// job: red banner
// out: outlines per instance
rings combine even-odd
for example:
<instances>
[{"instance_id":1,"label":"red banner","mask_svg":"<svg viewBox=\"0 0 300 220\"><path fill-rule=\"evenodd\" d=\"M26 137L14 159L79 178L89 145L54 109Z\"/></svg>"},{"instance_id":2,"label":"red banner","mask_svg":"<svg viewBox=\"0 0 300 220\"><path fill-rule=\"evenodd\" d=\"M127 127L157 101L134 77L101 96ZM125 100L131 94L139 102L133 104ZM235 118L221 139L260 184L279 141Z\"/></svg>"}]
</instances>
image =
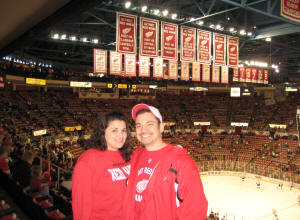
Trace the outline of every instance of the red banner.
<instances>
[{"instance_id":1,"label":"red banner","mask_svg":"<svg viewBox=\"0 0 300 220\"><path fill-rule=\"evenodd\" d=\"M227 36L227 65L230 67L236 67L238 66L239 54L239 38L230 36Z\"/></svg>"},{"instance_id":2,"label":"red banner","mask_svg":"<svg viewBox=\"0 0 300 220\"><path fill-rule=\"evenodd\" d=\"M136 46L137 20L137 16L126 14L121 13L117 12L117 25L116 30L117 28L116 40L116 44L117 52L123 53L136 54Z\"/></svg>"},{"instance_id":3,"label":"red banner","mask_svg":"<svg viewBox=\"0 0 300 220\"><path fill-rule=\"evenodd\" d=\"M185 62L182 61L181 64L181 78L179 79L187 81L189 80L189 78L190 69L189 64L191 63Z\"/></svg>"},{"instance_id":4,"label":"red banner","mask_svg":"<svg viewBox=\"0 0 300 220\"><path fill-rule=\"evenodd\" d=\"M264 83L264 79L263 70L262 69L258 69L258 83Z\"/></svg>"},{"instance_id":5,"label":"red banner","mask_svg":"<svg viewBox=\"0 0 300 220\"><path fill-rule=\"evenodd\" d=\"M155 57L157 58L153 58L153 77L156 78L163 78L163 59L160 57Z\"/></svg>"},{"instance_id":6,"label":"red banner","mask_svg":"<svg viewBox=\"0 0 300 220\"><path fill-rule=\"evenodd\" d=\"M235 82L239 81L239 72L237 67L235 68L233 68L233 80L231 80Z\"/></svg>"},{"instance_id":7,"label":"red banner","mask_svg":"<svg viewBox=\"0 0 300 220\"><path fill-rule=\"evenodd\" d=\"M125 54L125 76L131 77L136 76L136 55L134 54Z\"/></svg>"},{"instance_id":8,"label":"red banner","mask_svg":"<svg viewBox=\"0 0 300 220\"><path fill-rule=\"evenodd\" d=\"M240 80L238 81L242 82L245 82L246 80L246 71L244 67L242 67L238 70L240 70L239 77L240 75Z\"/></svg>"},{"instance_id":9,"label":"red banner","mask_svg":"<svg viewBox=\"0 0 300 220\"><path fill-rule=\"evenodd\" d=\"M174 60L169 60L168 63L169 61L168 66L168 79L177 80L178 80L178 62Z\"/></svg>"},{"instance_id":10,"label":"red banner","mask_svg":"<svg viewBox=\"0 0 300 220\"><path fill-rule=\"evenodd\" d=\"M192 65L192 81L200 81L200 63L198 62L193 62Z\"/></svg>"},{"instance_id":11,"label":"red banner","mask_svg":"<svg viewBox=\"0 0 300 220\"><path fill-rule=\"evenodd\" d=\"M226 41L226 35L217 33L213 33L213 42L214 48L213 46L214 56L214 60L213 64L216 65L226 65L225 57L226 53L226 49L225 45Z\"/></svg>"},{"instance_id":12,"label":"red banner","mask_svg":"<svg viewBox=\"0 0 300 220\"><path fill-rule=\"evenodd\" d=\"M98 49L94 49L94 73L101 73L106 74L107 72L107 50Z\"/></svg>"},{"instance_id":13,"label":"red banner","mask_svg":"<svg viewBox=\"0 0 300 220\"><path fill-rule=\"evenodd\" d=\"M258 73L256 68L252 68L251 70L252 74L252 83L257 83L258 79Z\"/></svg>"},{"instance_id":14,"label":"red banner","mask_svg":"<svg viewBox=\"0 0 300 220\"><path fill-rule=\"evenodd\" d=\"M269 73L268 70L264 70L264 84L268 84L268 77Z\"/></svg>"},{"instance_id":15,"label":"red banner","mask_svg":"<svg viewBox=\"0 0 300 220\"><path fill-rule=\"evenodd\" d=\"M217 66L213 65L212 68L212 82L215 83L219 83L220 81L220 66Z\"/></svg>"},{"instance_id":16,"label":"red banner","mask_svg":"<svg viewBox=\"0 0 300 220\"><path fill-rule=\"evenodd\" d=\"M161 22L161 54L162 58L170 60L178 60L178 25L176 24L169 23L165 22Z\"/></svg>"},{"instance_id":17,"label":"red banner","mask_svg":"<svg viewBox=\"0 0 300 220\"><path fill-rule=\"evenodd\" d=\"M221 83L226 84L230 83L229 82L229 71L228 66L222 66L221 69Z\"/></svg>"},{"instance_id":18,"label":"red banner","mask_svg":"<svg viewBox=\"0 0 300 220\"><path fill-rule=\"evenodd\" d=\"M121 75L122 69L122 54L115 51L110 51L110 74L113 75Z\"/></svg>"},{"instance_id":19,"label":"red banner","mask_svg":"<svg viewBox=\"0 0 300 220\"><path fill-rule=\"evenodd\" d=\"M193 62L195 61L196 47L196 30L197 29L184 26L181 26L181 57L180 55L181 61Z\"/></svg>"},{"instance_id":20,"label":"red banner","mask_svg":"<svg viewBox=\"0 0 300 220\"><path fill-rule=\"evenodd\" d=\"M245 69L246 75L246 82L252 82L252 75L251 68L247 68Z\"/></svg>"},{"instance_id":21,"label":"red banner","mask_svg":"<svg viewBox=\"0 0 300 220\"><path fill-rule=\"evenodd\" d=\"M210 82L210 65L204 64L202 66L202 81L205 82Z\"/></svg>"},{"instance_id":22,"label":"red banner","mask_svg":"<svg viewBox=\"0 0 300 220\"><path fill-rule=\"evenodd\" d=\"M139 77L150 77L150 58L148 57L143 56L139 56Z\"/></svg>"},{"instance_id":23,"label":"red banner","mask_svg":"<svg viewBox=\"0 0 300 220\"><path fill-rule=\"evenodd\" d=\"M159 37L158 39L159 31L159 21L157 20L150 19L141 17L140 20L140 37L139 54L142 56L157 57L158 55L158 45Z\"/></svg>"},{"instance_id":24,"label":"red banner","mask_svg":"<svg viewBox=\"0 0 300 220\"><path fill-rule=\"evenodd\" d=\"M281 16L282 16L295 21L298 22L300 22L300 0L281 0Z\"/></svg>"},{"instance_id":25,"label":"red banner","mask_svg":"<svg viewBox=\"0 0 300 220\"><path fill-rule=\"evenodd\" d=\"M197 32L198 38L198 46L197 58L198 62L203 63L201 64L206 64L210 65L211 63L211 32L206 31L202 30L198 30Z\"/></svg>"}]
</instances>

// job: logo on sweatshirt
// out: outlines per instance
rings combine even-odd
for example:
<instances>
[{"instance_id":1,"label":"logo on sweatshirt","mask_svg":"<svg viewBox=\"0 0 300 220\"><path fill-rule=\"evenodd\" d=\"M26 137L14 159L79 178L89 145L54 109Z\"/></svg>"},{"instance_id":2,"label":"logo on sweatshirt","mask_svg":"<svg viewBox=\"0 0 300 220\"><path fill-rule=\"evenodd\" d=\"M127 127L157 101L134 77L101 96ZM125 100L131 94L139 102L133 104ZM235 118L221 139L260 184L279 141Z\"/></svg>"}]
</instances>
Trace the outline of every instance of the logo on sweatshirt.
<instances>
[{"instance_id":1,"label":"logo on sweatshirt","mask_svg":"<svg viewBox=\"0 0 300 220\"><path fill-rule=\"evenodd\" d=\"M136 186L136 191L141 194L146 188L149 181L150 180L141 180L143 181L139 181Z\"/></svg>"}]
</instances>

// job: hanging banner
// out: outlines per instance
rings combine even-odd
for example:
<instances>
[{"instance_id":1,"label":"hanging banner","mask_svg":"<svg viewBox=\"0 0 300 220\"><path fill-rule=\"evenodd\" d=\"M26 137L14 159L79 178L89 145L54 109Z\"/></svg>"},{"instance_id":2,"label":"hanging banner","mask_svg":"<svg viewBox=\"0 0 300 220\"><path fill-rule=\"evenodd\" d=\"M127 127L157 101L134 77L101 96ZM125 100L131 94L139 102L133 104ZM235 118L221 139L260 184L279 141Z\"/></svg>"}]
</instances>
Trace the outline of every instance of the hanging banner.
<instances>
[{"instance_id":1,"label":"hanging banner","mask_svg":"<svg viewBox=\"0 0 300 220\"><path fill-rule=\"evenodd\" d=\"M198 43L197 49L198 47L197 58L198 62L199 62L202 64L206 64L210 65L211 63L211 32L202 30L198 30L197 32L198 38Z\"/></svg>"},{"instance_id":2,"label":"hanging banner","mask_svg":"<svg viewBox=\"0 0 300 220\"><path fill-rule=\"evenodd\" d=\"M297 22L300 22L300 0L281 0L281 16L282 16L289 19L293 20Z\"/></svg>"},{"instance_id":3,"label":"hanging banner","mask_svg":"<svg viewBox=\"0 0 300 220\"><path fill-rule=\"evenodd\" d=\"M178 80L178 61L173 60L169 60L168 63L168 79L177 80Z\"/></svg>"},{"instance_id":4,"label":"hanging banner","mask_svg":"<svg viewBox=\"0 0 300 220\"><path fill-rule=\"evenodd\" d=\"M125 76L131 77L136 76L136 55L134 54L125 54Z\"/></svg>"},{"instance_id":5,"label":"hanging banner","mask_svg":"<svg viewBox=\"0 0 300 220\"><path fill-rule=\"evenodd\" d=\"M251 68L247 68L245 69L246 75L246 82L252 82L252 75Z\"/></svg>"},{"instance_id":6,"label":"hanging banner","mask_svg":"<svg viewBox=\"0 0 300 220\"><path fill-rule=\"evenodd\" d=\"M106 74L107 72L107 50L98 49L94 49L94 73L101 73Z\"/></svg>"},{"instance_id":7,"label":"hanging banner","mask_svg":"<svg viewBox=\"0 0 300 220\"><path fill-rule=\"evenodd\" d=\"M230 67L236 67L238 66L239 54L239 38L230 36L227 36L227 65Z\"/></svg>"},{"instance_id":8,"label":"hanging banner","mask_svg":"<svg viewBox=\"0 0 300 220\"><path fill-rule=\"evenodd\" d=\"M221 69L221 83L226 84L230 83L229 82L229 71L228 66L222 66Z\"/></svg>"},{"instance_id":9,"label":"hanging banner","mask_svg":"<svg viewBox=\"0 0 300 220\"><path fill-rule=\"evenodd\" d=\"M225 45L226 41L226 35L217 33L213 33L213 50L214 60L213 64L216 65L226 65L225 57L226 53L226 49Z\"/></svg>"},{"instance_id":10,"label":"hanging banner","mask_svg":"<svg viewBox=\"0 0 300 220\"><path fill-rule=\"evenodd\" d=\"M161 54L162 58L170 60L178 60L178 25L176 24L169 23L165 22L161 22Z\"/></svg>"},{"instance_id":11,"label":"hanging banner","mask_svg":"<svg viewBox=\"0 0 300 220\"><path fill-rule=\"evenodd\" d=\"M258 73L256 68L252 68L251 70L252 74L252 83L257 83L258 79Z\"/></svg>"},{"instance_id":12,"label":"hanging banner","mask_svg":"<svg viewBox=\"0 0 300 220\"><path fill-rule=\"evenodd\" d=\"M153 77L156 78L163 78L163 59L160 57L155 57L157 58L153 58Z\"/></svg>"},{"instance_id":13,"label":"hanging banner","mask_svg":"<svg viewBox=\"0 0 300 220\"><path fill-rule=\"evenodd\" d=\"M150 77L150 58L145 56L139 56L139 77Z\"/></svg>"},{"instance_id":14,"label":"hanging banner","mask_svg":"<svg viewBox=\"0 0 300 220\"><path fill-rule=\"evenodd\" d=\"M215 83L219 83L220 81L220 66L213 65L212 68L212 82Z\"/></svg>"},{"instance_id":15,"label":"hanging banner","mask_svg":"<svg viewBox=\"0 0 300 220\"><path fill-rule=\"evenodd\" d=\"M140 37L139 54L142 56L157 57L158 55L158 45L159 37L158 39L159 33L159 21L157 20L150 19L141 17L140 20Z\"/></svg>"},{"instance_id":16,"label":"hanging banner","mask_svg":"<svg viewBox=\"0 0 300 220\"><path fill-rule=\"evenodd\" d=\"M233 80L231 80L235 82L239 81L239 72L237 67L235 68L233 68Z\"/></svg>"},{"instance_id":17,"label":"hanging banner","mask_svg":"<svg viewBox=\"0 0 300 220\"><path fill-rule=\"evenodd\" d=\"M196 29L194 28L183 26L181 26L181 33L181 53L180 51L181 56L180 57L181 61L193 62L195 61L196 53Z\"/></svg>"},{"instance_id":18,"label":"hanging banner","mask_svg":"<svg viewBox=\"0 0 300 220\"><path fill-rule=\"evenodd\" d=\"M115 51L110 51L110 74L113 75L121 75L122 69L122 54Z\"/></svg>"},{"instance_id":19,"label":"hanging banner","mask_svg":"<svg viewBox=\"0 0 300 220\"><path fill-rule=\"evenodd\" d=\"M117 20L116 25L117 23L116 30L117 28L116 40L116 44L117 52L123 53L136 54L136 44L137 38L136 40L137 26L137 16L121 13L117 12Z\"/></svg>"},{"instance_id":20,"label":"hanging banner","mask_svg":"<svg viewBox=\"0 0 300 220\"><path fill-rule=\"evenodd\" d=\"M264 70L264 84L268 84L268 78L269 74L268 70Z\"/></svg>"},{"instance_id":21,"label":"hanging banner","mask_svg":"<svg viewBox=\"0 0 300 220\"><path fill-rule=\"evenodd\" d=\"M200 63L196 62L193 62L192 65L192 81L200 81Z\"/></svg>"},{"instance_id":22,"label":"hanging banner","mask_svg":"<svg viewBox=\"0 0 300 220\"><path fill-rule=\"evenodd\" d=\"M258 83L264 83L264 79L263 70L262 69L258 69Z\"/></svg>"},{"instance_id":23,"label":"hanging banner","mask_svg":"<svg viewBox=\"0 0 300 220\"><path fill-rule=\"evenodd\" d=\"M202 64L202 81L205 82L210 82L210 65L204 64Z\"/></svg>"},{"instance_id":24,"label":"hanging banner","mask_svg":"<svg viewBox=\"0 0 300 220\"><path fill-rule=\"evenodd\" d=\"M240 81L241 82L245 82L246 80L246 71L244 67L240 67L239 71L240 70L239 74L240 78L239 82Z\"/></svg>"},{"instance_id":25,"label":"hanging banner","mask_svg":"<svg viewBox=\"0 0 300 220\"><path fill-rule=\"evenodd\" d=\"M183 80L188 81L189 79L189 75L190 69L189 64L191 63L185 62L182 61L181 64L181 75L180 79Z\"/></svg>"}]
</instances>

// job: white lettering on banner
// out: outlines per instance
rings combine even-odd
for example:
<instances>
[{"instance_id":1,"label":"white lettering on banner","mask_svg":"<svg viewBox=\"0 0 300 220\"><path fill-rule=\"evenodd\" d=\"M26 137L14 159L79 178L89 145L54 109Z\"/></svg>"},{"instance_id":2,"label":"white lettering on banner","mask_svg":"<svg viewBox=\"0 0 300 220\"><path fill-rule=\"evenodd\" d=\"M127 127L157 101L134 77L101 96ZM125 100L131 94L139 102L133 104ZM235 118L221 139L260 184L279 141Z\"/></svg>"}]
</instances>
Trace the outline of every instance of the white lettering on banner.
<instances>
[{"instance_id":1,"label":"white lettering on banner","mask_svg":"<svg viewBox=\"0 0 300 220\"><path fill-rule=\"evenodd\" d=\"M110 172L112 176L112 180L114 181L118 181L126 179L126 178L121 169L120 168L117 168L113 169L108 169L108 172Z\"/></svg>"}]
</instances>

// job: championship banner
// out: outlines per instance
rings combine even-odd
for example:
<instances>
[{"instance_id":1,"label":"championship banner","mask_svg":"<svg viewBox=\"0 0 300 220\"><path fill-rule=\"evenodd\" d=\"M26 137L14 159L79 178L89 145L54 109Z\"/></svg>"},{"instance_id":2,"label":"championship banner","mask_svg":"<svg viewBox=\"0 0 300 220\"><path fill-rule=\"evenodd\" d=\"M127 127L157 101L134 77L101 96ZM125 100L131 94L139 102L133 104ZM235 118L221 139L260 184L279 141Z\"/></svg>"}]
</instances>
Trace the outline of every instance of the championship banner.
<instances>
[{"instance_id":1,"label":"championship banner","mask_svg":"<svg viewBox=\"0 0 300 220\"><path fill-rule=\"evenodd\" d=\"M268 74L269 76L268 70L264 70L264 75L263 73L264 77L264 84L268 84Z\"/></svg>"},{"instance_id":2,"label":"championship banner","mask_svg":"<svg viewBox=\"0 0 300 220\"><path fill-rule=\"evenodd\" d=\"M182 61L193 62L195 61L196 47L196 29L194 28L183 26L181 26L181 48L181 52L180 60Z\"/></svg>"},{"instance_id":3,"label":"championship banner","mask_svg":"<svg viewBox=\"0 0 300 220\"><path fill-rule=\"evenodd\" d=\"M145 56L139 56L139 77L150 77L150 58Z\"/></svg>"},{"instance_id":4,"label":"championship banner","mask_svg":"<svg viewBox=\"0 0 300 220\"><path fill-rule=\"evenodd\" d=\"M252 68L251 70L252 74L252 83L257 83L258 79L258 73L256 68Z\"/></svg>"},{"instance_id":5,"label":"championship banner","mask_svg":"<svg viewBox=\"0 0 300 220\"><path fill-rule=\"evenodd\" d=\"M264 83L264 79L263 70L262 69L258 69L258 83Z\"/></svg>"},{"instance_id":6,"label":"championship banner","mask_svg":"<svg viewBox=\"0 0 300 220\"><path fill-rule=\"evenodd\" d=\"M210 65L204 64L202 66L202 81L205 82L210 82Z\"/></svg>"},{"instance_id":7,"label":"championship banner","mask_svg":"<svg viewBox=\"0 0 300 220\"><path fill-rule=\"evenodd\" d=\"M197 49L198 47L197 57L197 61L201 63L202 64L206 64L210 65L211 63L211 32L202 30L198 30L197 32L198 38L198 43Z\"/></svg>"},{"instance_id":8,"label":"championship banner","mask_svg":"<svg viewBox=\"0 0 300 220\"><path fill-rule=\"evenodd\" d=\"M187 62L183 62L182 60L181 65L181 78L179 79L187 81L189 80L189 75L190 69L189 64L191 63Z\"/></svg>"},{"instance_id":9,"label":"championship banner","mask_svg":"<svg viewBox=\"0 0 300 220\"><path fill-rule=\"evenodd\" d=\"M121 75L122 69L122 54L115 51L110 51L110 74L113 75Z\"/></svg>"},{"instance_id":10,"label":"championship banner","mask_svg":"<svg viewBox=\"0 0 300 220\"><path fill-rule=\"evenodd\" d=\"M178 80L178 62L174 60L169 60L168 63L168 79L177 80Z\"/></svg>"},{"instance_id":11,"label":"championship banner","mask_svg":"<svg viewBox=\"0 0 300 220\"><path fill-rule=\"evenodd\" d=\"M159 21L157 20L150 19L141 17L140 20L140 37L139 54L142 56L157 57L158 55L159 28Z\"/></svg>"},{"instance_id":12,"label":"championship banner","mask_svg":"<svg viewBox=\"0 0 300 220\"><path fill-rule=\"evenodd\" d=\"M213 64L216 65L220 66L221 65L226 65L225 57L226 53L225 42L226 44L226 35L217 33L213 33L213 51L214 59Z\"/></svg>"},{"instance_id":13,"label":"championship banner","mask_svg":"<svg viewBox=\"0 0 300 220\"><path fill-rule=\"evenodd\" d=\"M137 26L137 16L121 13L117 12L117 20L116 25L117 23L116 30L117 28L116 41L116 47L117 52L124 53L132 54L136 54L136 44L137 38L136 40Z\"/></svg>"},{"instance_id":14,"label":"championship banner","mask_svg":"<svg viewBox=\"0 0 300 220\"><path fill-rule=\"evenodd\" d=\"M237 67L233 68L233 80L231 80L235 82L239 81L239 72Z\"/></svg>"},{"instance_id":15,"label":"championship banner","mask_svg":"<svg viewBox=\"0 0 300 220\"><path fill-rule=\"evenodd\" d=\"M245 82L246 80L246 71L244 67L241 67L239 70L240 81L239 79L240 82Z\"/></svg>"},{"instance_id":16,"label":"championship banner","mask_svg":"<svg viewBox=\"0 0 300 220\"><path fill-rule=\"evenodd\" d=\"M165 22L161 22L161 54L162 58L170 60L178 60L178 25L176 24L169 23Z\"/></svg>"},{"instance_id":17,"label":"championship banner","mask_svg":"<svg viewBox=\"0 0 300 220\"><path fill-rule=\"evenodd\" d=\"M229 82L229 71L228 66L221 66L221 83L226 84L230 83Z\"/></svg>"},{"instance_id":18,"label":"championship banner","mask_svg":"<svg viewBox=\"0 0 300 220\"><path fill-rule=\"evenodd\" d=\"M153 77L156 78L163 78L163 59L160 57L155 57L157 58L153 58Z\"/></svg>"},{"instance_id":19,"label":"championship banner","mask_svg":"<svg viewBox=\"0 0 300 220\"><path fill-rule=\"evenodd\" d=\"M98 49L94 49L94 73L101 73L106 74L107 72L107 50Z\"/></svg>"},{"instance_id":20,"label":"championship banner","mask_svg":"<svg viewBox=\"0 0 300 220\"><path fill-rule=\"evenodd\" d=\"M135 77L136 75L136 54L125 54L125 76L131 77Z\"/></svg>"},{"instance_id":21,"label":"championship banner","mask_svg":"<svg viewBox=\"0 0 300 220\"><path fill-rule=\"evenodd\" d=\"M246 75L246 82L252 82L252 75L251 68L247 68L245 69Z\"/></svg>"},{"instance_id":22,"label":"championship banner","mask_svg":"<svg viewBox=\"0 0 300 220\"><path fill-rule=\"evenodd\" d=\"M192 81L200 81L200 63L198 62L193 62L192 65Z\"/></svg>"},{"instance_id":23,"label":"championship banner","mask_svg":"<svg viewBox=\"0 0 300 220\"><path fill-rule=\"evenodd\" d=\"M281 0L281 16L282 16L289 19L293 20L297 22L300 22L300 0Z\"/></svg>"},{"instance_id":24,"label":"championship banner","mask_svg":"<svg viewBox=\"0 0 300 220\"><path fill-rule=\"evenodd\" d=\"M236 67L238 66L239 54L239 38L230 36L227 36L227 65L230 67Z\"/></svg>"},{"instance_id":25,"label":"championship banner","mask_svg":"<svg viewBox=\"0 0 300 220\"><path fill-rule=\"evenodd\" d=\"M212 68L212 82L215 83L219 83L220 81L220 66L213 65Z\"/></svg>"}]
</instances>

